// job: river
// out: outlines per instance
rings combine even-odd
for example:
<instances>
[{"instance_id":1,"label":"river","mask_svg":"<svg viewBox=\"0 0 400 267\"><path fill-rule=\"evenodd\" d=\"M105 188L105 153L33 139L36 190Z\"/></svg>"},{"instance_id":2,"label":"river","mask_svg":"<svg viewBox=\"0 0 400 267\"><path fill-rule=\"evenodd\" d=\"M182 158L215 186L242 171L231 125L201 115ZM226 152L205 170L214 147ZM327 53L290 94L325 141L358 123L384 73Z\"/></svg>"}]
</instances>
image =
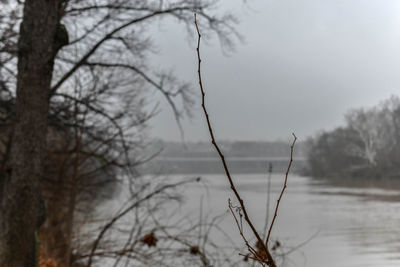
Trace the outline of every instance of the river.
<instances>
[{"instance_id":1,"label":"river","mask_svg":"<svg viewBox=\"0 0 400 267\"><path fill-rule=\"evenodd\" d=\"M370 266L379 267L389 267L400 266L400 204L399 199L400 191L383 189L332 186L322 182L318 182L310 178L293 174L289 176L288 186L283 197L276 222L271 235L272 240L278 240L282 245L279 252L292 252L279 260L281 266L336 267L366 267ZM194 214L199 212L202 205L202 213L211 216L227 212L227 198L234 199L231 193L225 175L200 175L206 187L195 184L185 187L182 211ZM267 194L267 175L257 174L239 174L234 176L237 187L244 200L252 220L258 229L262 229L265 221ZM234 241L239 246L244 247L231 214L226 214L224 218L219 225ZM270 217L278 195L282 187L284 174L274 174L271 179L271 206ZM247 236L251 239L251 235L246 231ZM237 255L239 261L241 256Z\"/></svg>"}]
</instances>

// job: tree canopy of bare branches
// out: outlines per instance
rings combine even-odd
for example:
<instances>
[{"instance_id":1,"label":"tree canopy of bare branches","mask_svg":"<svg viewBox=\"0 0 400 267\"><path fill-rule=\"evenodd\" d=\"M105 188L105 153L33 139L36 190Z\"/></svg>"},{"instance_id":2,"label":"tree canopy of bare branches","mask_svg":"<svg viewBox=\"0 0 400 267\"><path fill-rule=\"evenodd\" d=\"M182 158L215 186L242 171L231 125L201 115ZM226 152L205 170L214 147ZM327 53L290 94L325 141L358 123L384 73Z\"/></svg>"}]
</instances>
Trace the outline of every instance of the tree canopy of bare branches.
<instances>
[{"instance_id":1,"label":"tree canopy of bare branches","mask_svg":"<svg viewBox=\"0 0 400 267\"><path fill-rule=\"evenodd\" d=\"M10 251L21 251L20 259L25 251L32 258L35 227L29 223L43 212L44 206L47 214L45 223L39 232L46 253L67 265L89 258L89 266L97 251L92 251L89 257L74 257L77 226L99 201L113 195L111 184L126 178L133 200L145 197L136 166L152 158L141 153L148 141L146 133L147 121L160 111L151 100L153 92L159 93L169 105L179 128L182 116L189 113L194 100L189 84L166 69L155 68L149 64L148 57L156 50L149 30L155 22L170 18L186 26L189 35L193 33L193 11L203 18L205 34L216 34L223 45L229 48L239 36L234 27L237 20L230 14L221 14L216 11L217 1L184 0L180 1L110 0L59 0L53 2L28 0L24 2L2 1L0 11L0 118L1 197L2 209L7 211L1 215L2 229L1 238L10 233L20 231L24 238L12 235L2 239L0 246L0 266L19 266L8 262L11 257ZM30 203L28 215L23 215L22 203ZM15 200L25 189L27 193L27 199ZM27 172L12 176L22 165ZM35 90L28 89L35 84L35 78L39 83ZM35 71L42 61L45 68ZM39 59L29 55L41 52ZM17 163L17 155L26 155ZM30 181L17 186L18 181ZM24 144L23 150L17 147ZM54 19L46 21L47 16Z\"/></svg>"}]
</instances>

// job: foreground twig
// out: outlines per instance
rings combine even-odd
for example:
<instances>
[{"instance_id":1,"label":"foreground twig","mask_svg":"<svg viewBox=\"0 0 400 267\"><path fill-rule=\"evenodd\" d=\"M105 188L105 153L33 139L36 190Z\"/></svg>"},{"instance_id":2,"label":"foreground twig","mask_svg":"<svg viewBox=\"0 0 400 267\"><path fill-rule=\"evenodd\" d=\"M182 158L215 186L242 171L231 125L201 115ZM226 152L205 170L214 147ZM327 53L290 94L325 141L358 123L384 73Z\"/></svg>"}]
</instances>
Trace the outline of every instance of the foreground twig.
<instances>
[{"instance_id":1,"label":"foreground twig","mask_svg":"<svg viewBox=\"0 0 400 267\"><path fill-rule=\"evenodd\" d=\"M257 250L252 247L244 235L243 231L242 218L243 216L241 212L242 208L240 207L235 207L232 204L230 199L228 199L228 206L231 213L235 221L239 231L239 233L248 249L248 250L252 256L244 255L251 258L258 262L263 266L265 266L264 261L261 255L258 255ZM239 215L239 221L234 212L233 208L235 208L237 212Z\"/></svg>"},{"instance_id":2,"label":"foreground twig","mask_svg":"<svg viewBox=\"0 0 400 267\"><path fill-rule=\"evenodd\" d=\"M281 199L285 190L287 186L287 181L290 170L293 160L293 156L294 146L297 139L296 135L293 132L292 134L294 138L293 142L290 148L291 153L290 154L290 159L289 163L285 176L284 184L276 204L274 215L270 226L266 240L266 244L268 244L268 243L273 226L276 219L279 206Z\"/></svg>"},{"instance_id":3,"label":"foreground twig","mask_svg":"<svg viewBox=\"0 0 400 267\"><path fill-rule=\"evenodd\" d=\"M271 179L273 168L273 167L272 163L269 163L268 172L268 180L267 191L267 195L266 210L265 223L262 234L263 234L263 238L265 239L267 235L268 226L269 222L270 199L271 191Z\"/></svg>"},{"instance_id":4,"label":"foreground twig","mask_svg":"<svg viewBox=\"0 0 400 267\"><path fill-rule=\"evenodd\" d=\"M257 240L262 247L262 249L265 253L267 259L265 263L269 266L276 267L275 261L269 251L267 245L263 241L259 234L255 228L249 217L242 198L240 196L234 184L226 162L224 156L215 140L212 128L207 110L205 106L205 93L203 87L201 75L201 68L200 45L201 35L199 29L197 21L197 17L195 13L195 20L194 20L196 28L198 35L198 41L196 51L197 49L198 63L198 72L199 84L202 96L202 108L204 112L206 119L213 146L214 146L222 162L226 176L227 176L231 189L239 203L245 220L251 229ZM254 258L259 258L256 251L255 253Z\"/></svg>"}]
</instances>

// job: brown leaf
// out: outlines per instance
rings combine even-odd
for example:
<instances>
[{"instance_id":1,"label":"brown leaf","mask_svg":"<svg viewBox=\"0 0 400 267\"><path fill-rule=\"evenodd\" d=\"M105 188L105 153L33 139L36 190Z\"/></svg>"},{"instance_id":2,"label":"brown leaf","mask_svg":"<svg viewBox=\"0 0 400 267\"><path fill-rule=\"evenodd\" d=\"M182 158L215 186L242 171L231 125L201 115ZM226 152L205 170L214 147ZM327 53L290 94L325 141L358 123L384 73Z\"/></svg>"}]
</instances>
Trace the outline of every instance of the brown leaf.
<instances>
[{"instance_id":1,"label":"brown leaf","mask_svg":"<svg viewBox=\"0 0 400 267\"><path fill-rule=\"evenodd\" d=\"M156 245L158 240L154 233L155 232L151 232L147 234L141 239L141 243L142 242L148 246L149 247L157 246Z\"/></svg>"},{"instance_id":2,"label":"brown leaf","mask_svg":"<svg viewBox=\"0 0 400 267\"><path fill-rule=\"evenodd\" d=\"M190 247L190 252L192 255L196 255L199 254L200 250L198 246L197 245L193 245L195 246Z\"/></svg>"}]
</instances>

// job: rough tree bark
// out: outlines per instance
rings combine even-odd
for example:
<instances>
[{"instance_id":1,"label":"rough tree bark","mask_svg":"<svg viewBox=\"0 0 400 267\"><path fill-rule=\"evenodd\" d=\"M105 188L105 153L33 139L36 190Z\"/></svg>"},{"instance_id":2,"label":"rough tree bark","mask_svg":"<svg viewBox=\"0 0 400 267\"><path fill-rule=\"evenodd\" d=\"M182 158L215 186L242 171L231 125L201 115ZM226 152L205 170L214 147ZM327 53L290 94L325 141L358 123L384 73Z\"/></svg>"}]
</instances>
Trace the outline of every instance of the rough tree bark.
<instances>
[{"instance_id":1,"label":"rough tree bark","mask_svg":"<svg viewBox=\"0 0 400 267\"><path fill-rule=\"evenodd\" d=\"M65 29L60 23L64 7L63 0L25 0L23 20L20 26L20 33L18 45L18 60L17 93L15 112L15 118L10 155L0 176L0 195L1 199L0 226L0 266L11 267L35 266L35 232L40 224L40 191L39 180L43 174L44 160L46 149L46 142L47 122L49 103L49 97L55 54L68 40Z\"/></svg>"}]
</instances>

